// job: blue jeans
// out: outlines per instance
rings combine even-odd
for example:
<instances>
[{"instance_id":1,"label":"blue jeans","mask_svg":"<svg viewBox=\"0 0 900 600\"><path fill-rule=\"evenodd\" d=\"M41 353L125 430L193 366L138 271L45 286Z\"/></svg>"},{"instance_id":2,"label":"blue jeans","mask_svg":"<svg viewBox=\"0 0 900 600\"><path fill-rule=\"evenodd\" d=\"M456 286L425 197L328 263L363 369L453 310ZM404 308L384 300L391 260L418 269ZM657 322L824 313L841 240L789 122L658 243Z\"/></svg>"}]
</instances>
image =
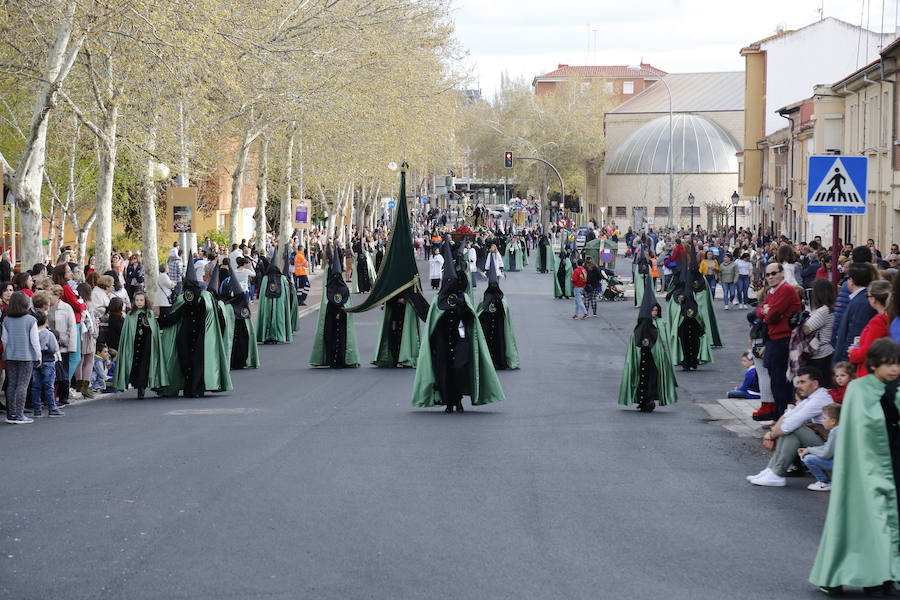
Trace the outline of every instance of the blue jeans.
<instances>
[{"instance_id":1,"label":"blue jeans","mask_svg":"<svg viewBox=\"0 0 900 600\"><path fill-rule=\"evenodd\" d=\"M731 283L721 282L723 293L724 306L728 306L731 300L733 300L735 295L736 289L736 283Z\"/></svg>"},{"instance_id":2,"label":"blue jeans","mask_svg":"<svg viewBox=\"0 0 900 600\"><path fill-rule=\"evenodd\" d=\"M818 456L808 454L803 458L803 462L818 481L826 483L830 481L829 472L833 470L834 459L824 459Z\"/></svg>"},{"instance_id":3,"label":"blue jeans","mask_svg":"<svg viewBox=\"0 0 900 600\"><path fill-rule=\"evenodd\" d=\"M748 294L750 283L750 279L749 275L739 275L737 283L737 290L738 302L741 304L747 304L749 299Z\"/></svg>"},{"instance_id":4,"label":"blue jeans","mask_svg":"<svg viewBox=\"0 0 900 600\"><path fill-rule=\"evenodd\" d=\"M709 286L712 300L715 298L716 284L716 280L715 275L706 275L705 277Z\"/></svg>"},{"instance_id":5,"label":"blue jeans","mask_svg":"<svg viewBox=\"0 0 900 600\"><path fill-rule=\"evenodd\" d=\"M51 410L57 409L57 405L54 396L55 374L56 369L54 361L49 363L44 362L38 367L33 370L33 377L31 390L34 413L39 414L42 410L42 405L46 405Z\"/></svg>"},{"instance_id":6,"label":"blue jeans","mask_svg":"<svg viewBox=\"0 0 900 600\"><path fill-rule=\"evenodd\" d=\"M575 300L575 316L578 316L579 312L584 313L582 314L587 315L587 310L584 303L584 287L575 287L573 288Z\"/></svg>"}]
</instances>

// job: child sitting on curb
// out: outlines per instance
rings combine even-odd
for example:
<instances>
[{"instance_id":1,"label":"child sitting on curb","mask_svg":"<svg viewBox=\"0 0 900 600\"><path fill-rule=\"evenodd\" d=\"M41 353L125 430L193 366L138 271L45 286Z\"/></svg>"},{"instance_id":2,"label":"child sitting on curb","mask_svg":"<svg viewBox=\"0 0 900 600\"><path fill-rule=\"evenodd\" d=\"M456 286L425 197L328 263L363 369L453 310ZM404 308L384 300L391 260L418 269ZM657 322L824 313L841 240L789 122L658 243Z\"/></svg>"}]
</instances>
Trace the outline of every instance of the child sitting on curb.
<instances>
[{"instance_id":1,"label":"child sitting on curb","mask_svg":"<svg viewBox=\"0 0 900 600\"><path fill-rule=\"evenodd\" d=\"M817 481L808 485L807 489L814 491L830 491L831 487L829 473L833 468L837 432L840 415L841 405L834 403L822 407L822 425L828 433L828 437L824 445L798 449L798 454Z\"/></svg>"},{"instance_id":2,"label":"child sitting on curb","mask_svg":"<svg viewBox=\"0 0 900 600\"><path fill-rule=\"evenodd\" d=\"M727 397L730 398L760 399L760 391L758 379L752 353L748 351L741 354L741 363L745 370L745 374L744 379L740 387L728 392Z\"/></svg>"}]
</instances>

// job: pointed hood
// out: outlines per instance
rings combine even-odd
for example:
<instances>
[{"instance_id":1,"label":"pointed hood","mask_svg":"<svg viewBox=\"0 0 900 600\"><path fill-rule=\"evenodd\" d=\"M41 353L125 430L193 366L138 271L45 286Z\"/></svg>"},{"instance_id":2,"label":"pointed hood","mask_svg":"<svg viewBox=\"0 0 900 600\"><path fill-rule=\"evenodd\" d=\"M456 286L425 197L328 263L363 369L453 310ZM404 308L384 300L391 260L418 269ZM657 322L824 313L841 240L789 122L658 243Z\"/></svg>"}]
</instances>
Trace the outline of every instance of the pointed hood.
<instances>
[{"instance_id":1,"label":"pointed hood","mask_svg":"<svg viewBox=\"0 0 900 600\"><path fill-rule=\"evenodd\" d=\"M700 276L696 260L696 255L693 242L693 236L691 236L685 259L681 261L678 286L674 291L674 296L675 300L681 307L682 316L689 318L696 318L698 310L697 302L694 295L700 283L705 283L705 281L699 280Z\"/></svg>"},{"instance_id":2,"label":"pointed hood","mask_svg":"<svg viewBox=\"0 0 900 600\"><path fill-rule=\"evenodd\" d=\"M231 306L235 313L236 319L246 319L250 317L250 313L249 304L247 296L236 277L234 269L230 261L228 265L230 289L230 297L226 302Z\"/></svg>"},{"instance_id":3,"label":"pointed hood","mask_svg":"<svg viewBox=\"0 0 900 600\"><path fill-rule=\"evenodd\" d=\"M417 314L424 322L428 313L419 310L428 304L421 292L418 268L413 247L406 188L406 171L409 165L404 161L401 166L399 192L396 202L393 220L383 257L379 265L371 291L364 301L351 308L347 308L347 312L364 312L378 306L389 299L402 293L407 290L412 290L416 298L413 304L417 309Z\"/></svg>"},{"instance_id":4,"label":"pointed hood","mask_svg":"<svg viewBox=\"0 0 900 600\"><path fill-rule=\"evenodd\" d=\"M565 229L560 232L560 252L559 254L560 258L565 258L568 254L566 247L566 244L568 236Z\"/></svg>"},{"instance_id":5,"label":"pointed hood","mask_svg":"<svg viewBox=\"0 0 900 600\"><path fill-rule=\"evenodd\" d=\"M290 281L293 274L292 266L289 262L290 249L288 245L285 245L282 252L281 273Z\"/></svg>"},{"instance_id":6,"label":"pointed hood","mask_svg":"<svg viewBox=\"0 0 900 600\"><path fill-rule=\"evenodd\" d=\"M502 291L499 286L499 280L496 269L491 264L494 260L493 256L489 256L486 265L487 269L488 283L487 288L484 294L482 305L484 309L493 312L497 310L496 304L501 302L504 296Z\"/></svg>"},{"instance_id":7,"label":"pointed hood","mask_svg":"<svg viewBox=\"0 0 900 600\"><path fill-rule=\"evenodd\" d=\"M211 269L210 278L206 286L206 290L212 294L215 299L219 299L219 295L218 291L219 285L219 261L218 258Z\"/></svg>"},{"instance_id":8,"label":"pointed hood","mask_svg":"<svg viewBox=\"0 0 900 600\"><path fill-rule=\"evenodd\" d=\"M636 346L652 348L656 343L658 336L658 330L653 321L652 314L652 310L656 303L655 294L645 291L634 331L633 341Z\"/></svg>"},{"instance_id":9,"label":"pointed hood","mask_svg":"<svg viewBox=\"0 0 900 600\"><path fill-rule=\"evenodd\" d=\"M454 308L465 301L460 297L465 291L465 282L461 283L459 279L455 261L450 246L451 241L449 235L445 235L442 244L441 251L444 260L442 272L441 285L438 294L438 307L443 310L449 310Z\"/></svg>"},{"instance_id":10,"label":"pointed hood","mask_svg":"<svg viewBox=\"0 0 900 600\"><path fill-rule=\"evenodd\" d=\"M344 306L349 299L350 295L350 291L343 277L343 269L341 257L341 252L337 242L333 242L330 248L330 252L326 250L326 256L329 260L329 264L327 276L327 280L325 292L328 303L338 306Z\"/></svg>"},{"instance_id":11,"label":"pointed hood","mask_svg":"<svg viewBox=\"0 0 900 600\"><path fill-rule=\"evenodd\" d=\"M647 250L644 244L641 244L639 248L639 254L637 258L637 273L644 275L649 273L649 265L647 257Z\"/></svg>"},{"instance_id":12,"label":"pointed hood","mask_svg":"<svg viewBox=\"0 0 900 600\"><path fill-rule=\"evenodd\" d=\"M276 249L274 253L266 273L266 279L267 281L265 293L266 297L274 299L280 297L282 293L282 276L278 261L278 249Z\"/></svg>"}]
</instances>

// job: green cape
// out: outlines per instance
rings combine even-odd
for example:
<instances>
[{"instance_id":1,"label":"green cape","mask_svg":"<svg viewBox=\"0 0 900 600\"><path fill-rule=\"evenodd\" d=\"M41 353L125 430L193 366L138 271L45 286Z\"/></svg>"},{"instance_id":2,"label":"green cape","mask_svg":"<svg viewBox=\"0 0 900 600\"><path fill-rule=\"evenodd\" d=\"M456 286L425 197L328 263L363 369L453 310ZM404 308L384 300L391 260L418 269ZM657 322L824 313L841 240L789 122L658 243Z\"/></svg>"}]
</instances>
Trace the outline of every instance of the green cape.
<instances>
[{"instance_id":1,"label":"green cape","mask_svg":"<svg viewBox=\"0 0 900 600\"><path fill-rule=\"evenodd\" d=\"M325 354L324 329L327 306L327 295L323 289L319 312L315 339L310 358L309 364L314 367L329 366ZM345 364L349 367L356 367L360 366L353 314L345 312L346 317L347 337L345 356ZM345 306L349 309L353 304L349 297Z\"/></svg>"},{"instance_id":2,"label":"green cape","mask_svg":"<svg viewBox=\"0 0 900 600\"><path fill-rule=\"evenodd\" d=\"M523 267L524 250L519 243L516 251L514 263L512 266L510 262L511 255L510 250L514 244L508 244L505 250L504 257L504 269L507 271L521 271Z\"/></svg>"},{"instance_id":3,"label":"green cape","mask_svg":"<svg viewBox=\"0 0 900 600\"><path fill-rule=\"evenodd\" d=\"M523 240L520 241L521 249L521 254L524 267L529 264L528 255L528 250L526 242Z\"/></svg>"},{"instance_id":4,"label":"green cape","mask_svg":"<svg viewBox=\"0 0 900 600\"><path fill-rule=\"evenodd\" d=\"M291 304L295 306L294 312L296 316L296 297L292 294L286 277L280 274L282 294L277 298L270 298L265 295L269 278L267 274L262 280L257 316L256 337L257 342L264 343L268 342L287 343L292 343L292 327Z\"/></svg>"},{"instance_id":5,"label":"green cape","mask_svg":"<svg viewBox=\"0 0 900 600\"><path fill-rule=\"evenodd\" d=\"M872 374L850 382L843 402L835 452L829 504L821 540L810 578L814 585L832 587L843 585L862 587L880 585L884 582L900 580L900 531L896 490L884 412L880 402L886 386ZM893 401L900 408L900 394Z\"/></svg>"},{"instance_id":6,"label":"green cape","mask_svg":"<svg viewBox=\"0 0 900 600\"><path fill-rule=\"evenodd\" d=\"M573 270L571 262L568 258L563 259L559 256L555 256L552 274L554 286L554 297L559 298L564 295L559 283L557 273L560 260L565 260L565 269L566 273L565 278L565 289L566 291L565 296L572 297L574 296L573 285L571 281Z\"/></svg>"},{"instance_id":7,"label":"green cape","mask_svg":"<svg viewBox=\"0 0 900 600\"><path fill-rule=\"evenodd\" d=\"M230 367L229 356L225 354L225 346L220 328L215 302L209 292L203 291L201 295L206 311L204 331L204 383L206 391L225 391L233 389L230 377ZM177 334L182 325L181 319L177 324L162 330L160 336L163 368L167 370L167 377L159 389L154 388L160 395L177 396L184 386L184 378L178 358L176 343ZM172 305L173 312L179 309L185 302L181 294Z\"/></svg>"},{"instance_id":8,"label":"green cape","mask_svg":"<svg viewBox=\"0 0 900 600\"><path fill-rule=\"evenodd\" d=\"M233 317L234 321L233 330L242 326L246 326L248 337L248 349L247 358L244 364L244 368L258 368L260 364L255 332L252 319L248 318L240 320ZM228 311L233 313L232 307L228 307ZM232 342L232 350L233 348L233 340ZM229 360L231 355L229 352Z\"/></svg>"},{"instance_id":9,"label":"green cape","mask_svg":"<svg viewBox=\"0 0 900 600\"><path fill-rule=\"evenodd\" d=\"M218 309L223 316L225 325L222 331L222 335L225 351L225 355L229 360L228 362L230 370L230 358L233 346L235 323L236 318L233 309L220 300L216 303Z\"/></svg>"},{"instance_id":10,"label":"green cape","mask_svg":"<svg viewBox=\"0 0 900 600\"><path fill-rule=\"evenodd\" d=\"M463 394L469 396L473 405L480 405L503 400L504 396L486 344L479 320L475 317L470 296L464 293L465 303L472 317L471 337L472 359L469 364L467 381L463 385ZM418 407L430 407L444 404L437 387L433 369L430 341L432 335L443 312L437 305L437 296L435 296L430 307L426 324L426 335L422 338L413 389L412 405Z\"/></svg>"},{"instance_id":11,"label":"green cape","mask_svg":"<svg viewBox=\"0 0 900 600\"><path fill-rule=\"evenodd\" d=\"M653 289L653 282L652 275L649 273L642 275L635 271L634 287L635 289L635 306L637 307L641 305L645 288Z\"/></svg>"},{"instance_id":12,"label":"green cape","mask_svg":"<svg viewBox=\"0 0 900 600\"><path fill-rule=\"evenodd\" d=\"M520 369L520 359L516 344L516 340L510 316L509 306L505 296L501 301L503 306L504 314L504 335L506 354L507 369ZM484 311L483 303L479 303L476 308L476 318L479 318Z\"/></svg>"},{"instance_id":13,"label":"green cape","mask_svg":"<svg viewBox=\"0 0 900 600\"><path fill-rule=\"evenodd\" d=\"M128 388L132 365L135 338L137 329L138 311L127 314L122 328L112 386L119 390L124 390ZM167 372L161 359L163 355L161 345L160 331L154 313L146 309L151 335L150 348L151 354L148 387L154 389L165 387L167 383Z\"/></svg>"},{"instance_id":14,"label":"green cape","mask_svg":"<svg viewBox=\"0 0 900 600\"><path fill-rule=\"evenodd\" d=\"M709 286L704 277L703 280L705 290L695 294L695 298L698 305L698 311L701 318L707 331L709 331L712 346L717 347L723 346L721 337L718 326L717 317L713 305L713 300L710 291Z\"/></svg>"},{"instance_id":15,"label":"green cape","mask_svg":"<svg viewBox=\"0 0 900 600\"><path fill-rule=\"evenodd\" d=\"M407 302L404 306L404 318L399 355L396 367L416 367L420 343L419 320L411 303ZM395 367L390 355L389 340L389 311L386 307L383 313L383 317L374 351L370 363L378 367Z\"/></svg>"},{"instance_id":16,"label":"green cape","mask_svg":"<svg viewBox=\"0 0 900 600\"><path fill-rule=\"evenodd\" d=\"M658 406L664 406L677 403L677 381L667 347L663 330L659 329L660 319L654 319L654 323L657 327L659 332L656 342L651 349L651 354L658 371L658 385L659 397L657 401ZM638 403L637 395L640 375L639 368L641 355L640 350L634 343L634 335L633 333L627 345L624 369L620 383L618 404L627 405Z\"/></svg>"},{"instance_id":17,"label":"green cape","mask_svg":"<svg viewBox=\"0 0 900 600\"><path fill-rule=\"evenodd\" d=\"M666 320L664 329L660 329L660 337L665 336L667 349L674 366L682 363L684 355L678 335L678 329L683 320L681 312L681 305L675 302L674 298L666 303ZM704 311L702 306L698 301L698 318L704 326L704 332L700 340L700 347L698 359L698 364L705 364L713 362L710 337L710 329L705 323L702 317Z\"/></svg>"},{"instance_id":18,"label":"green cape","mask_svg":"<svg viewBox=\"0 0 900 600\"><path fill-rule=\"evenodd\" d=\"M299 316L299 301L295 289L291 286L292 293L290 293L289 304L290 315L291 331L294 333L298 332L300 323Z\"/></svg>"}]
</instances>

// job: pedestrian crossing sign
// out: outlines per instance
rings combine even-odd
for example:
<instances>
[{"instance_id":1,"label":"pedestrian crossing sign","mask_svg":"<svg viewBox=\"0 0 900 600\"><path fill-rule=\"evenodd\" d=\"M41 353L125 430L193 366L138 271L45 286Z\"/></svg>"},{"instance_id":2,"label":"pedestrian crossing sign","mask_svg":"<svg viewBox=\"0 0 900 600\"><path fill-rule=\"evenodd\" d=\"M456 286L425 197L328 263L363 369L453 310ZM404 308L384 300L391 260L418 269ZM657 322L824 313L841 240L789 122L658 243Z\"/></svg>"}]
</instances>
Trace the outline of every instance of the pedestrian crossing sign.
<instances>
[{"instance_id":1,"label":"pedestrian crossing sign","mask_svg":"<svg viewBox=\"0 0 900 600\"><path fill-rule=\"evenodd\" d=\"M860 215L866 212L867 157L854 156L811 156L809 160L807 213L839 215Z\"/></svg>"}]
</instances>

